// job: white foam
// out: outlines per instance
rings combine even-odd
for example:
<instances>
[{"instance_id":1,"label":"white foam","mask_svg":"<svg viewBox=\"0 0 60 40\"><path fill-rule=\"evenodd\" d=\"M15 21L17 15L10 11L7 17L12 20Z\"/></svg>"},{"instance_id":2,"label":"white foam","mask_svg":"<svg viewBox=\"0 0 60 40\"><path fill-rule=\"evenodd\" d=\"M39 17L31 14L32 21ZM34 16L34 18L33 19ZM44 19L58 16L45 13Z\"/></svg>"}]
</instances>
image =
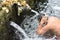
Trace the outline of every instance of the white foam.
<instances>
[{"instance_id":1,"label":"white foam","mask_svg":"<svg viewBox=\"0 0 60 40\"><path fill-rule=\"evenodd\" d=\"M60 7L58 6L54 6L53 9L58 10L60 10Z\"/></svg>"}]
</instances>

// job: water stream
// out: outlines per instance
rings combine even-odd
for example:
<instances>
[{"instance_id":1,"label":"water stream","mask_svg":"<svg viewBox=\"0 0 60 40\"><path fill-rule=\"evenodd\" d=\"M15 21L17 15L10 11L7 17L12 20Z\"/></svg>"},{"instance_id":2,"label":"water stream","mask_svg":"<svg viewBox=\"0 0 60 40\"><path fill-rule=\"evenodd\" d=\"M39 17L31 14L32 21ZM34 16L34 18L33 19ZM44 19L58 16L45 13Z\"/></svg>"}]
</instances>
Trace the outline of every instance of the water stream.
<instances>
[{"instance_id":1,"label":"water stream","mask_svg":"<svg viewBox=\"0 0 60 40\"><path fill-rule=\"evenodd\" d=\"M21 26L18 25L15 22L12 21L10 21L10 25L12 26L24 35L25 38L22 38L22 40L55 40L54 37L50 39L47 39L44 37L43 36L40 36L36 34L36 28L37 28L39 22L38 21L37 18L34 17L37 17L39 15L39 13L33 10L31 11L34 12L36 14L32 17L23 21L22 23ZM23 27L22 25L24 25L24 27L25 29L22 29L21 26ZM21 35L21 34L18 34L18 35ZM33 18L31 19L31 18ZM32 19L33 19L33 20ZM31 20L32 20L32 21ZM21 38L21 37L20 38Z\"/></svg>"}]
</instances>

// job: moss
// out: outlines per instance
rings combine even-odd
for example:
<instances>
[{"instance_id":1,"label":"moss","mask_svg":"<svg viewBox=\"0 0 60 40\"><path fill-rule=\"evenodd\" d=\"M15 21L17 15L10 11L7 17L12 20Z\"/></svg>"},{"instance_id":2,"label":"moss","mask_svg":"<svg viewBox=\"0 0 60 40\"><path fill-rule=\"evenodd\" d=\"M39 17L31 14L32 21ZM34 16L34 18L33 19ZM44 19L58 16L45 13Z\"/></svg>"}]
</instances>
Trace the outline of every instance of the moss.
<instances>
[{"instance_id":1,"label":"moss","mask_svg":"<svg viewBox=\"0 0 60 40\"><path fill-rule=\"evenodd\" d=\"M10 18L10 13L7 13L3 10L0 11L0 40L8 40L8 28L9 26L8 26L9 24L8 23L9 22L9 18ZM7 24L8 24L8 25Z\"/></svg>"}]
</instances>

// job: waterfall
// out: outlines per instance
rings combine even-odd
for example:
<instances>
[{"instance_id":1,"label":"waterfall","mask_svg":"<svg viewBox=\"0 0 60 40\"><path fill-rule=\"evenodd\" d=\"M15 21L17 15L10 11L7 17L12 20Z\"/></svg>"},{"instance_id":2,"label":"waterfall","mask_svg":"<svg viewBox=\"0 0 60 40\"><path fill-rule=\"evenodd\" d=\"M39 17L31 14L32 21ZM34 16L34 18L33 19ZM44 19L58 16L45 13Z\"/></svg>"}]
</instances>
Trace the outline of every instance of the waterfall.
<instances>
[{"instance_id":1,"label":"waterfall","mask_svg":"<svg viewBox=\"0 0 60 40\"><path fill-rule=\"evenodd\" d=\"M10 21L10 25L17 29L17 30L23 34L25 38L29 38L28 37L24 30L18 25L14 22L12 21Z\"/></svg>"}]
</instances>

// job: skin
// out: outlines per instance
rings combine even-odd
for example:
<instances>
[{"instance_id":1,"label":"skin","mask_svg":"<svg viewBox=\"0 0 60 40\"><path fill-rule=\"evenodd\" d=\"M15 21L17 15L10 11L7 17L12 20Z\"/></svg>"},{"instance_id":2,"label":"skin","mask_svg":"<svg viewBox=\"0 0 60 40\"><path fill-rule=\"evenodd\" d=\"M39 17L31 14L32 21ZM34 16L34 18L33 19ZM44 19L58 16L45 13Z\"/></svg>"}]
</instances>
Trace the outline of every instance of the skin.
<instances>
[{"instance_id":1,"label":"skin","mask_svg":"<svg viewBox=\"0 0 60 40\"><path fill-rule=\"evenodd\" d=\"M37 34L42 35L48 31L48 30L52 30L57 36L60 36L60 19L53 16L49 17L47 21L47 17L46 16L42 16L44 17L41 19L41 21L38 26L37 30ZM42 28L43 23L47 23L46 22L48 23L43 27Z\"/></svg>"}]
</instances>

